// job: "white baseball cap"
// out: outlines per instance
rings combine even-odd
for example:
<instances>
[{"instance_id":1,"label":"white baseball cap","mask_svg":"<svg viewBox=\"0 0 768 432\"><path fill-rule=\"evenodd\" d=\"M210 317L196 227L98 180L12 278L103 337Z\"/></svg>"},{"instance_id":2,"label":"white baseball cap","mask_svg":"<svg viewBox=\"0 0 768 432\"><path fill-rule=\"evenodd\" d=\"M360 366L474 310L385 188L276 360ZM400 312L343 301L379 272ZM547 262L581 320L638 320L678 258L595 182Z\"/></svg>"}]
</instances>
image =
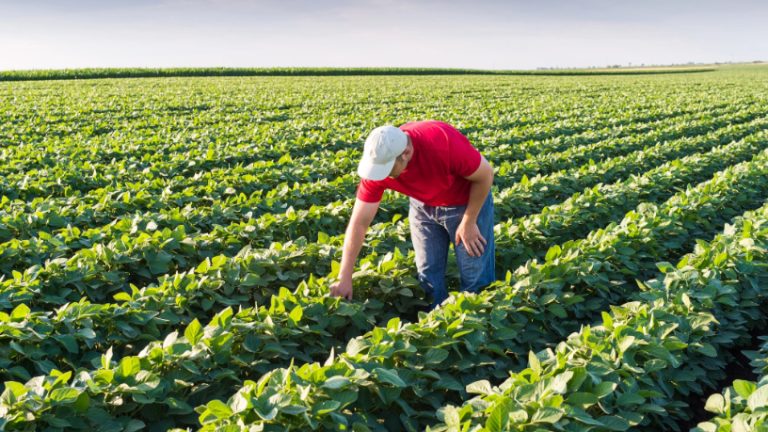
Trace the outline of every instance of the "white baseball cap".
<instances>
[{"instance_id":1,"label":"white baseball cap","mask_svg":"<svg viewBox=\"0 0 768 432\"><path fill-rule=\"evenodd\" d=\"M408 138L406 134L398 128L390 125L386 125L375 128L369 135L365 142L363 155L358 167L358 174L363 178L370 180L381 180L387 177L391 171L397 157L403 153L407 146Z\"/></svg>"}]
</instances>

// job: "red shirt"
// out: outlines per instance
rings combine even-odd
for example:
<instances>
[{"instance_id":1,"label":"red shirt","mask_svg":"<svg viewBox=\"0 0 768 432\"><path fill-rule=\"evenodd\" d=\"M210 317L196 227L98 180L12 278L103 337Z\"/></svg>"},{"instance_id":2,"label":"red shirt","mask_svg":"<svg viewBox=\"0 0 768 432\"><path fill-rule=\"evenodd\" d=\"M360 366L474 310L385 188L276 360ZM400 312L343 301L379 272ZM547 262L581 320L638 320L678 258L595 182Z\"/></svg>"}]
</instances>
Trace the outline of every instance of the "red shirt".
<instances>
[{"instance_id":1,"label":"red shirt","mask_svg":"<svg viewBox=\"0 0 768 432\"><path fill-rule=\"evenodd\" d=\"M357 198L366 202L375 203L380 201L386 188L395 190L432 206L448 206L467 205L471 182L464 178L474 173L481 164L481 156L478 150L474 148L467 138L452 126L443 122L430 120L406 123L399 128L411 137L414 153L405 170L396 178L388 177L379 181L361 179L357 191Z\"/></svg>"}]
</instances>

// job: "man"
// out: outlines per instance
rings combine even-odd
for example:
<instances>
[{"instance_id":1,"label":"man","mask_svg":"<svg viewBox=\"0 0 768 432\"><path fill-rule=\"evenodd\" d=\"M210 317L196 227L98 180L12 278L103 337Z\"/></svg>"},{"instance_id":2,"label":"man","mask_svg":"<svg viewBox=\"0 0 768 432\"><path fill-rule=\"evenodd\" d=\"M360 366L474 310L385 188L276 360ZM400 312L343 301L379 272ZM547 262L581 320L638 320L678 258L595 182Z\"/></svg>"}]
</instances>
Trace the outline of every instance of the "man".
<instances>
[{"instance_id":1,"label":"man","mask_svg":"<svg viewBox=\"0 0 768 432\"><path fill-rule=\"evenodd\" d=\"M352 298L352 273L368 228L376 213L384 191L391 188L410 197L409 221L420 285L432 299L433 309L448 297L445 279L449 244L454 244L462 290L475 292L495 280L494 260L495 252L493 233L494 221L491 188L493 181L493 169L487 161L458 130L446 123L437 121L420 121L405 124L400 127L384 126L374 129L366 140L358 171L361 178L357 191L356 200L346 232L338 282L331 286L332 295Z\"/></svg>"}]
</instances>

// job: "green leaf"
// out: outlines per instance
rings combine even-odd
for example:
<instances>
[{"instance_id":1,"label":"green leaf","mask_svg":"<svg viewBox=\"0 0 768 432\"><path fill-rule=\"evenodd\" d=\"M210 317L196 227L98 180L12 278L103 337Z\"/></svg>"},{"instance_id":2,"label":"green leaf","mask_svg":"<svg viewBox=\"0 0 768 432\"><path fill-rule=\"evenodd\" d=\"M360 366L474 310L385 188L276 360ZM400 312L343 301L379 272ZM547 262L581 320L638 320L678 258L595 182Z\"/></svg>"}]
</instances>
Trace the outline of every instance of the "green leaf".
<instances>
[{"instance_id":1,"label":"green leaf","mask_svg":"<svg viewBox=\"0 0 768 432\"><path fill-rule=\"evenodd\" d=\"M721 394L717 393L711 395L707 400L705 407L705 410L716 414L723 414L725 406L725 399Z\"/></svg>"},{"instance_id":2,"label":"green leaf","mask_svg":"<svg viewBox=\"0 0 768 432\"><path fill-rule=\"evenodd\" d=\"M132 298L130 294L125 292L121 292L117 293L113 296L114 300L118 301L127 302L132 300Z\"/></svg>"},{"instance_id":3,"label":"green leaf","mask_svg":"<svg viewBox=\"0 0 768 432\"><path fill-rule=\"evenodd\" d=\"M186 328L184 332L184 336L191 345L196 345L200 340L204 334L202 327L199 321L195 318Z\"/></svg>"},{"instance_id":4,"label":"green leaf","mask_svg":"<svg viewBox=\"0 0 768 432\"><path fill-rule=\"evenodd\" d=\"M727 260L728 256L727 250L718 254L713 261L713 262L715 266L719 266L724 262Z\"/></svg>"},{"instance_id":5,"label":"green leaf","mask_svg":"<svg viewBox=\"0 0 768 432\"><path fill-rule=\"evenodd\" d=\"M351 383L350 379L344 376L334 376L329 378L323 383L322 387L327 389L336 390L346 387Z\"/></svg>"},{"instance_id":6,"label":"green leaf","mask_svg":"<svg viewBox=\"0 0 768 432\"><path fill-rule=\"evenodd\" d=\"M90 398L87 392L83 391L78 397L74 404L75 410L82 413L86 412L90 405Z\"/></svg>"},{"instance_id":7,"label":"green leaf","mask_svg":"<svg viewBox=\"0 0 768 432\"><path fill-rule=\"evenodd\" d=\"M76 402L81 392L75 388L67 387L54 389L50 394L49 398L53 401L61 403L71 403Z\"/></svg>"},{"instance_id":8,"label":"green leaf","mask_svg":"<svg viewBox=\"0 0 768 432\"><path fill-rule=\"evenodd\" d=\"M84 327L77 331L77 334L87 339L95 339L97 336L95 332L92 328L86 327Z\"/></svg>"},{"instance_id":9,"label":"green leaf","mask_svg":"<svg viewBox=\"0 0 768 432\"><path fill-rule=\"evenodd\" d=\"M112 367L111 364L113 353L112 347L110 347L106 352L106 353L102 355L101 360L101 367L104 369L109 369Z\"/></svg>"},{"instance_id":10,"label":"green leaf","mask_svg":"<svg viewBox=\"0 0 768 432\"><path fill-rule=\"evenodd\" d=\"M122 431L125 432L137 432L146 428L146 424L142 421L137 419L132 419L125 425Z\"/></svg>"},{"instance_id":11,"label":"green leaf","mask_svg":"<svg viewBox=\"0 0 768 432\"><path fill-rule=\"evenodd\" d=\"M656 265L660 272L664 274L671 272L672 272L676 269L675 266L668 262L657 262Z\"/></svg>"},{"instance_id":12,"label":"green leaf","mask_svg":"<svg viewBox=\"0 0 768 432\"><path fill-rule=\"evenodd\" d=\"M626 336L619 341L619 345L618 347L620 352L622 353L627 351L633 345L635 341L635 337L630 335L631 336Z\"/></svg>"},{"instance_id":13,"label":"green leaf","mask_svg":"<svg viewBox=\"0 0 768 432\"><path fill-rule=\"evenodd\" d=\"M220 419L225 419L231 417L233 413L230 407L224 403L219 400L211 400L206 406L207 410L216 417Z\"/></svg>"},{"instance_id":14,"label":"green leaf","mask_svg":"<svg viewBox=\"0 0 768 432\"><path fill-rule=\"evenodd\" d=\"M708 422L704 423L699 423L696 428L692 429L691 428L691 432L717 432L718 427L714 423Z\"/></svg>"},{"instance_id":15,"label":"green leaf","mask_svg":"<svg viewBox=\"0 0 768 432\"><path fill-rule=\"evenodd\" d=\"M557 394L565 394L567 389L567 385L570 380L573 376L573 371L566 371L561 373L554 377L550 386L552 391Z\"/></svg>"},{"instance_id":16,"label":"green leaf","mask_svg":"<svg viewBox=\"0 0 768 432\"><path fill-rule=\"evenodd\" d=\"M26 394L28 390L24 384L14 381L7 381L4 383L5 387L5 392L10 392L16 399L20 398Z\"/></svg>"},{"instance_id":17,"label":"green leaf","mask_svg":"<svg viewBox=\"0 0 768 432\"><path fill-rule=\"evenodd\" d=\"M760 408L765 408L768 404L768 383L756 389L748 398L747 403L749 408L753 412Z\"/></svg>"},{"instance_id":18,"label":"green leaf","mask_svg":"<svg viewBox=\"0 0 768 432\"><path fill-rule=\"evenodd\" d=\"M598 401L598 397L591 393L585 392L574 392L567 397L566 401L571 405L579 407L585 409L592 405L596 404Z\"/></svg>"},{"instance_id":19,"label":"green leaf","mask_svg":"<svg viewBox=\"0 0 768 432\"><path fill-rule=\"evenodd\" d=\"M613 320L610 314L604 311L601 313L603 321L603 325L606 329L610 329L609 330L613 328Z\"/></svg>"},{"instance_id":20,"label":"green leaf","mask_svg":"<svg viewBox=\"0 0 768 432\"><path fill-rule=\"evenodd\" d=\"M298 324L300 321L303 315L303 311L301 306L295 306L291 311L289 315L289 317L293 323Z\"/></svg>"},{"instance_id":21,"label":"green leaf","mask_svg":"<svg viewBox=\"0 0 768 432\"><path fill-rule=\"evenodd\" d=\"M534 371L537 375L541 373L541 367L539 359L533 351L529 351L529 356L528 354L529 362L529 368Z\"/></svg>"},{"instance_id":22,"label":"green leaf","mask_svg":"<svg viewBox=\"0 0 768 432\"><path fill-rule=\"evenodd\" d=\"M606 429L614 431L625 431L629 429L630 425L628 421L620 417L616 416L605 416L597 419L602 422Z\"/></svg>"},{"instance_id":23,"label":"green leaf","mask_svg":"<svg viewBox=\"0 0 768 432\"><path fill-rule=\"evenodd\" d=\"M15 322L21 321L27 318L31 311L29 307L24 304L20 304L15 307L11 313L11 320Z\"/></svg>"},{"instance_id":24,"label":"green leaf","mask_svg":"<svg viewBox=\"0 0 768 432\"><path fill-rule=\"evenodd\" d=\"M551 304L547 306L548 311L554 315L559 318L565 319L568 316L566 311L564 307L559 304L555 303Z\"/></svg>"},{"instance_id":25,"label":"green leaf","mask_svg":"<svg viewBox=\"0 0 768 432\"><path fill-rule=\"evenodd\" d=\"M230 407L234 414L241 413L249 408L249 400L243 394L243 392L237 392L230 400Z\"/></svg>"},{"instance_id":26,"label":"green leaf","mask_svg":"<svg viewBox=\"0 0 768 432\"><path fill-rule=\"evenodd\" d=\"M59 335L53 336L53 338L63 345L68 352L76 355L79 351L79 347L77 341L74 336L67 334Z\"/></svg>"},{"instance_id":27,"label":"green leaf","mask_svg":"<svg viewBox=\"0 0 768 432\"><path fill-rule=\"evenodd\" d=\"M430 348L427 352L425 356L425 360L426 364L433 365L439 364L449 357L449 352L446 350L438 348Z\"/></svg>"},{"instance_id":28,"label":"green leaf","mask_svg":"<svg viewBox=\"0 0 768 432\"><path fill-rule=\"evenodd\" d=\"M563 415L563 411L557 408L551 407L543 407L536 412L531 418L531 423L544 423L553 424L560 420Z\"/></svg>"},{"instance_id":29,"label":"green leaf","mask_svg":"<svg viewBox=\"0 0 768 432\"><path fill-rule=\"evenodd\" d=\"M442 411L443 420L447 426L453 430L458 430L461 424L461 417L458 409L455 406L449 405L444 407Z\"/></svg>"},{"instance_id":30,"label":"green leaf","mask_svg":"<svg viewBox=\"0 0 768 432\"><path fill-rule=\"evenodd\" d=\"M595 386L593 393L600 399L610 394L614 391L617 386L617 383L605 381L606 382L602 382Z\"/></svg>"},{"instance_id":31,"label":"green leaf","mask_svg":"<svg viewBox=\"0 0 768 432\"><path fill-rule=\"evenodd\" d=\"M756 383L749 381L736 379L733 383L734 389L738 395L744 399L748 399L752 393L756 390L757 387Z\"/></svg>"},{"instance_id":32,"label":"green leaf","mask_svg":"<svg viewBox=\"0 0 768 432\"><path fill-rule=\"evenodd\" d=\"M373 370L374 375L381 381L393 385L393 386L402 388L407 386L405 382L400 378L396 371L381 368L377 368Z\"/></svg>"},{"instance_id":33,"label":"green leaf","mask_svg":"<svg viewBox=\"0 0 768 432\"><path fill-rule=\"evenodd\" d=\"M702 344L702 346L698 348L698 351L706 356L713 358L719 357L716 349L711 344L705 343L706 344Z\"/></svg>"},{"instance_id":34,"label":"green leaf","mask_svg":"<svg viewBox=\"0 0 768 432\"><path fill-rule=\"evenodd\" d=\"M514 405L513 401L509 399L503 399L499 404L498 402L489 415L485 425L489 432L499 432L506 431L508 428L510 417L509 415Z\"/></svg>"},{"instance_id":35,"label":"green leaf","mask_svg":"<svg viewBox=\"0 0 768 432\"><path fill-rule=\"evenodd\" d=\"M492 394L492 386L488 380L480 380L467 385L466 389L467 393L474 394L487 395Z\"/></svg>"},{"instance_id":36,"label":"green leaf","mask_svg":"<svg viewBox=\"0 0 768 432\"><path fill-rule=\"evenodd\" d=\"M353 338L355 339L350 339L348 343L347 342L346 353L349 355L354 356L361 352L368 347L368 342L360 338Z\"/></svg>"},{"instance_id":37,"label":"green leaf","mask_svg":"<svg viewBox=\"0 0 768 432\"><path fill-rule=\"evenodd\" d=\"M509 413L509 417L511 421L519 423L526 422L528 419L528 415L525 409L519 409L512 411Z\"/></svg>"},{"instance_id":38,"label":"green leaf","mask_svg":"<svg viewBox=\"0 0 768 432\"><path fill-rule=\"evenodd\" d=\"M140 359L137 357L124 357L120 362L118 366L116 371L116 375L124 379L128 378L133 377L138 374L141 369L140 364Z\"/></svg>"},{"instance_id":39,"label":"green leaf","mask_svg":"<svg viewBox=\"0 0 768 432\"><path fill-rule=\"evenodd\" d=\"M341 403L335 400L326 400L328 401L323 401L315 405L313 412L317 415L322 415L330 413L335 411L341 407Z\"/></svg>"},{"instance_id":40,"label":"green leaf","mask_svg":"<svg viewBox=\"0 0 768 432\"><path fill-rule=\"evenodd\" d=\"M560 256L562 251L559 245L554 245L549 248L545 256L545 258L546 262L550 262L554 260Z\"/></svg>"},{"instance_id":41,"label":"green leaf","mask_svg":"<svg viewBox=\"0 0 768 432\"><path fill-rule=\"evenodd\" d=\"M211 264L209 258L207 258L201 262L197 267L195 270L196 273L201 274L207 273L210 268Z\"/></svg>"},{"instance_id":42,"label":"green leaf","mask_svg":"<svg viewBox=\"0 0 768 432\"><path fill-rule=\"evenodd\" d=\"M646 399L637 393L625 393L617 398L617 404L623 406L629 405L632 406L643 404Z\"/></svg>"},{"instance_id":43,"label":"green leaf","mask_svg":"<svg viewBox=\"0 0 768 432\"><path fill-rule=\"evenodd\" d=\"M328 244L330 239L330 236L326 233L322 231L319 231L317 237L317 243L322 244Z\"/></svg>"}]
</instances>

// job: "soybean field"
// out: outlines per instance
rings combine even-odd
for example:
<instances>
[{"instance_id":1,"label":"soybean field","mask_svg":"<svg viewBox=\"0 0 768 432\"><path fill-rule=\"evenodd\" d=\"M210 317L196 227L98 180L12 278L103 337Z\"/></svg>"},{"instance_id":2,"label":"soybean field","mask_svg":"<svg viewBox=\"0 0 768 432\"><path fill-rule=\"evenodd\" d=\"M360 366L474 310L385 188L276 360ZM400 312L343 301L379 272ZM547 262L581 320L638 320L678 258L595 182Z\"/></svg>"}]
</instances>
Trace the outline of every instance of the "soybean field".
<instances>
[{"instance_id":1,"label":"soybean field","mask_svg":"<svg viewBox=\"0 0 768 432\"><path fill-rule=\"evenodd\" d=\"M683 73L527 76L496 74L409 75L403 70L372 76L202 76L37 80L0 81L0 431L280 431L284 430L409 431L743 431L768 429L768 133L768 66L741 66ZM446 120L465 134L493 166L497 281L478 294L456 293L432 312L418 283L407 218L408 199L387 191L358 260L353 301L330 297L358 181L356 170L366 135L376 126L426 119ZM451 289L458 289L457 269L449 263Z\"/></svg>"}]
</instances>

